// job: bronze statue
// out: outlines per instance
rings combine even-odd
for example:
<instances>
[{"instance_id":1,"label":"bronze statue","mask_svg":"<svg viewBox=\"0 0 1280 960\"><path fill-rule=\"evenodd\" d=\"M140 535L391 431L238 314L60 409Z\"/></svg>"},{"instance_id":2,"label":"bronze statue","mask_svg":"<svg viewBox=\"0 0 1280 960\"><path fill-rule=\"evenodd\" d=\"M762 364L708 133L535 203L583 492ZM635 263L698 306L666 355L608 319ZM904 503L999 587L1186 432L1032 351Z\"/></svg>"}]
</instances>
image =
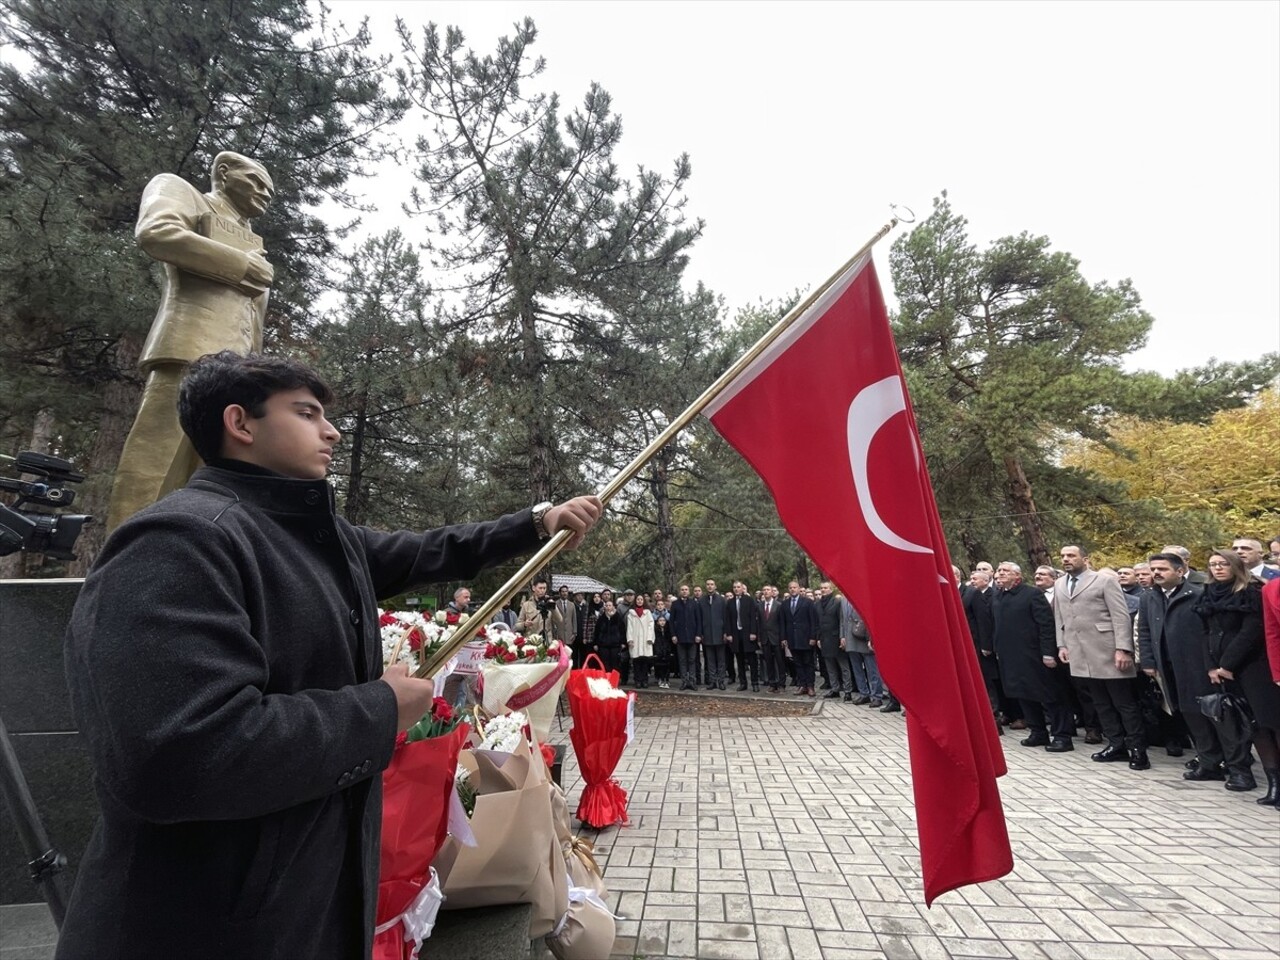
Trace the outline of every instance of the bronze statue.
<instances>
[{"instance_id":1,"label":"bronze statue","mask_svg":"<svg viewBox=\"0 0 1280 960\"><path fill-rule=\"evenodd\" d=\"M175 174L159 174L149 182L143 193L136 229L137 242L148 255L164 264L164 284L161 302L138 363L147 378L142 401L116 471L109 511L108 532L139 510L185 484L200 461L177 421L177 388L187 365L199 356L227 349L242 353L261 350L265 312L274 270L264 256L261 237L251 231L250 220L264 212L274 193L273 181L261 164L238 153L222 152L215 157L211 169L212 192L204 194Z\"/></svg>"}]
</instances>

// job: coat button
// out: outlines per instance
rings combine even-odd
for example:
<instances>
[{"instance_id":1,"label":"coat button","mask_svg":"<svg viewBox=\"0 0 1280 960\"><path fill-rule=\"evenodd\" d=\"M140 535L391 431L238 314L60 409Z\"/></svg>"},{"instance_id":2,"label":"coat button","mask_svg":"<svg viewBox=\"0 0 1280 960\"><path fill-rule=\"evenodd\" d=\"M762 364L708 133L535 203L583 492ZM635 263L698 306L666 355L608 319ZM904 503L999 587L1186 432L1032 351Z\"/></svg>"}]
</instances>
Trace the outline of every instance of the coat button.
<instances>
[{"instance_id":1,"label":"coat button","mask_svg":"<svg viewBox=\"0 0 1280 960\"><path fill-rule=\"evenodd\" d=\"M320 492L315 490L306 491L304 498L305 503L309 505L314 505L318 503L320 499Z\"/></svg>"},{"instance_id":2,"label":"coat button","mask_svg":"<svg viewBox=\"0 0 1280 960\"><path fill-rule=\"evenodd\" d=\"M328 541L329 533L327 530L321 529L314 532L314 538L315 542L322 544Z\"/></svg>"},{"instance_id":3,"label":"coat button","mask_svg":"<svg viewBox=\"0 0 1280 960\"><path fill-rule=\"evenodd\" d=\"M351 773L345 772L337 779L337 785L341 787L347 785L351 779Z\"/></svg>"},{"instance_id":4,"label":"coat button","mask_svg":"<svg viewBox=\"0 0 1280 960\"><path fill-rule=\"evenodd\" d=\"M362 774L368 773L371 768L371 761L367 759L360 765L360 770Z\"/></svg>"},{"instance_id":5,"label":"coat button","mask_svg":"<svg viewBox=\"0 0 1280 960\"><path fill-rule=\"evenodd\" d=\"M355 626L359 626L361 618L358 610L352 609L349 615L350 622Z\"/></svg>"}]
</instances>

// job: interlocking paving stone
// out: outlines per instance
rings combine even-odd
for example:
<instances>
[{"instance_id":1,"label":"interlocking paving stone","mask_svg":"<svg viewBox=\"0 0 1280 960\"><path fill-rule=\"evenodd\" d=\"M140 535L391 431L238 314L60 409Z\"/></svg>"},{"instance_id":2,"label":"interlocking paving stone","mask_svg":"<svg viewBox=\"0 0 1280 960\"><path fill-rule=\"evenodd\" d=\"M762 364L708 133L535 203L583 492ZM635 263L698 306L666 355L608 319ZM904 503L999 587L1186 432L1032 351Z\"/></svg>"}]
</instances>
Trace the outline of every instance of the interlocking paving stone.
<instances>
[{"instance_id":1,"label":"interlocking paving stone","mask_svg":"<svg viewBox=\"0 0 1280 960\"><path fill-rule=\"evenodd\" d=\"M944 894L930 910L924 907L903 718L827 701L818 716L795 718L642 718L614 776L631 794L632 826L581 833L595 839L613 904L623 912L614 957L809 960L853 958L994 958L1024 960L1280 960L1280 814L1251 803L1258 793L1233 795L1215 785L1182 782L1181 761L1153 752L1153 770L1141 773L1090 762L1085 751L1058 756L1018 747L1013 737L1003 738L1010 774L1000 781L1015 859L1015 871L1004 879ZM571 749L562 775L574 809L582 786Z\"/></svg>"}]
</instances>

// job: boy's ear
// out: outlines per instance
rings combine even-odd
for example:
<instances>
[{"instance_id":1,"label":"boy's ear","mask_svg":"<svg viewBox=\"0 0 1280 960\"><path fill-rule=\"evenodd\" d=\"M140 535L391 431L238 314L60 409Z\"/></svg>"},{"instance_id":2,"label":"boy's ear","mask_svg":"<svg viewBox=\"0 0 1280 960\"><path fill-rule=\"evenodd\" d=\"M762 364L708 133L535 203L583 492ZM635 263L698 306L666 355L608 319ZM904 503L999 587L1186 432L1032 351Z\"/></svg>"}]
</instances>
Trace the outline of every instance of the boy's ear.
<instances>
[{"instance_id":1,"label":"boy's ear","mask_svg":"<svg viewBox=\"0 0 1280 960\"><path fill-rule=\"evenodd\" d=\"M247 446L253 445L253 437L251 426L254 419L244 407L238 404L230 404L224 408L222 420L224 431L224 443L233 445L237 444Z\"/></svg>"}]
</instances>

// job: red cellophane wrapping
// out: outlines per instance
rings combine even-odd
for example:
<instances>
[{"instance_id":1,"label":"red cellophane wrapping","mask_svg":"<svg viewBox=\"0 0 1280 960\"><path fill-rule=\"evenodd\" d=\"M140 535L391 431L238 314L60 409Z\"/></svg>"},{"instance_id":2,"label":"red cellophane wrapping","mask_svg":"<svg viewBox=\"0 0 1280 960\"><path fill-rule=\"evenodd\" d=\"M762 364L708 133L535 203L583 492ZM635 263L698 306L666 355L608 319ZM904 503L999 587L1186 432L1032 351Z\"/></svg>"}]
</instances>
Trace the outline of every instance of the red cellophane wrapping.
<instances>
[{"instance_id":1,"label":"red cellophane wrapping","mask_svg":"<svg viewBox=\"0 0 1280 960\"><path fill-rule=\"evenodd\" d=\"M390 764L383 773L383 816L381 833L379 891L376 924L381 926L402 914L418 895L428 879L430 865L447 835L450 794L455 788L454 779L459 754L470 733L470 727L465 722L446 735L397 745ZM376 935L373 954L374 960L402 960L410 955L414 944L404 942L402 926L397 925Z\"/></svg>"},{"instance_id":2,"label":"red cellophane wrapping","mask_svg":"<svg viewBox=\"0 0 1280 960\"><path fill-rule=\"evenodd\" d=\"M576 815L577 819L597 829L629 822L626 791L612 778L627 742L627 722L630 702L634 696L600 699L591 696L586 680L603 677L616 689L619 682L618 671L605 671L599 658L593 654L588 656L583 668L571 672L567 684L570 708L574 723L569 734L585 784ZM598 668L587 666L594 660Z\"/></svg>"}]
</instances>

